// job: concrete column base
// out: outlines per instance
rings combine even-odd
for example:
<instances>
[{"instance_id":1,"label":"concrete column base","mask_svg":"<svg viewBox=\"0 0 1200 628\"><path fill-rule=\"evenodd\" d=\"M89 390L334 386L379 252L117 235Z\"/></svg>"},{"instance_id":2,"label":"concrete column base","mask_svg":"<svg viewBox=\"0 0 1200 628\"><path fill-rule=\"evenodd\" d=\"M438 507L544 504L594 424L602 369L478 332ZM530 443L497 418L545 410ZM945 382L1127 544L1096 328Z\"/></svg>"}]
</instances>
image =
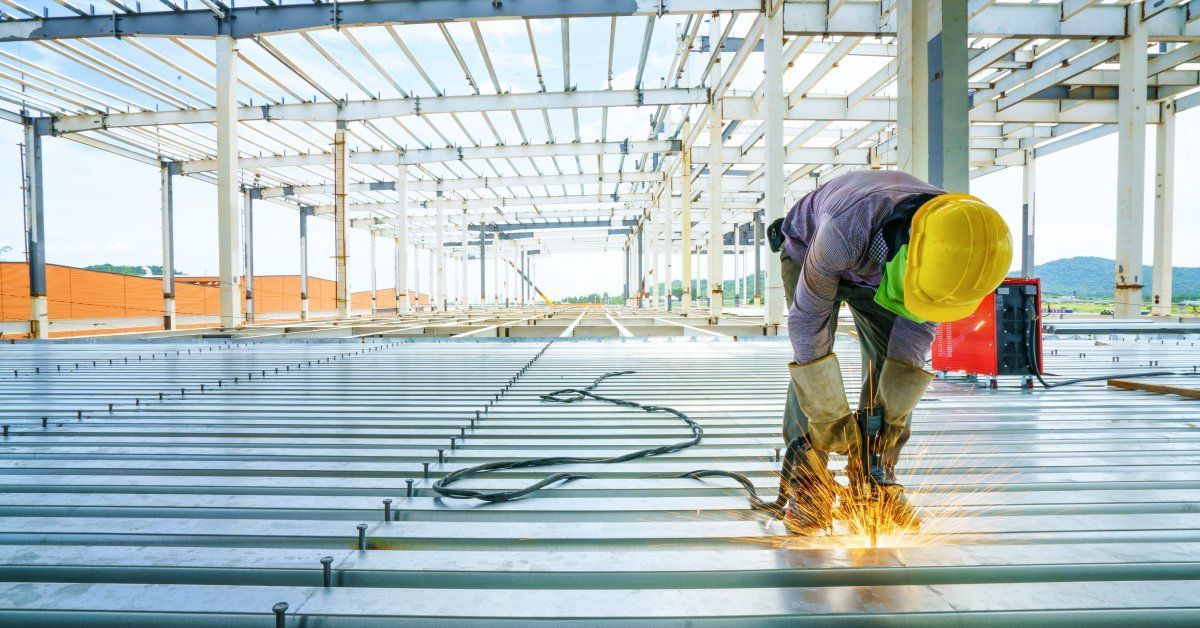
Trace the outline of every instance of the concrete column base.
<instances>
[{"instance_id":1,"label":"concrete column base","mask_svg":"<svg viewBox=\"0 0 1200 628\"><path fill-rule=\"evenodd\" d=\"M30 338L39 339L45 339L49 338L48 320L48 304L47 297L43 295L41 296L31 296Z\"/></svg>"},{"instance_id":2,"label":"concrete column base","mask_svg":"<svg viewBox=\"0 0 1200 628\"><path fill-rule=\"evenodd\" d=\"M165 330L173 330L177 329L175 299L172 297L164 297L164 301L163 310L164 314L163 319L163 326Z\"/></svg>"}]
</instances>

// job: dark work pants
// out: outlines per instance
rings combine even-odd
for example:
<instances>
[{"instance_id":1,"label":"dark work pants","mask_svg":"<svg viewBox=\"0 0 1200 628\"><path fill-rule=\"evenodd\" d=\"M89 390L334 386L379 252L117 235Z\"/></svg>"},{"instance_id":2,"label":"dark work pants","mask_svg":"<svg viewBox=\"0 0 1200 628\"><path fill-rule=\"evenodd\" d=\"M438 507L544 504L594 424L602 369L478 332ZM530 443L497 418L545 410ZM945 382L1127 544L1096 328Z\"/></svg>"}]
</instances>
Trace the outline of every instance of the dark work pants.
<instances>
[{"instance_id":1,"label":"dark work pants","mask_svg":"<svg viewBox=\"0 0 1200 628\"><path fill-rule=\"evenodd\" d=\"M864 368L870 363L873 373L871 378L864 378L859 397L858 409L865 408L872 403L873 381L877 383L887 354L888 342L896 315L874 302L874 290L843 281L839 284L836 296L838 308L844 301L849 307L858 333L861 358ZM784 412L783 435L786 443L805 435L808 430L808 419L800 408L795 386L789 382L789 388ZM788 308L792 303L801 267L785 254L781 253L781 271ZM883 461L889 475L894 474L894 467L900 453L911 433L911 414L906 421L907 427L895 446L884 453ZM831 334L836 333L837 325L837 310L829 321ZM822 461L827 461L827 452L819 452Z\"/></svg>"}]
</instances>

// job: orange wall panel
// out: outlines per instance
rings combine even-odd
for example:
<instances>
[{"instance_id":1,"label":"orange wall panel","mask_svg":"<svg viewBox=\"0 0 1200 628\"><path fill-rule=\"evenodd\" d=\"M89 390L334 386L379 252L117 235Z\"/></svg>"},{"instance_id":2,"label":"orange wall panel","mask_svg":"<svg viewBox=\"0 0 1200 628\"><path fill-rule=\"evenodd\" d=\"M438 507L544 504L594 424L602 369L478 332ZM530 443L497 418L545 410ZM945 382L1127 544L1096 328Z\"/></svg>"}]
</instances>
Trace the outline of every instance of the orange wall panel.
<instances>
[{"instance_id":1,"label":"orange wall panel","mask_svg":"<svg viewBox=\"0 0 1200 628\"><path fill-rule=\"evenodd\" d=\"M46 270L50 320L159 316L163 311L161 278L138 277L48 264ZM0 262L0 321L27 321L29 314L29 286L27 265L22 262ZM216 277L180 276L175 281L176 314L181 315L219 315L219 292ZM265 275L255 277L256 313L298 312L300 304L298 275ZM309 277L309 299L311 312L331 312L336 309L334 281L316 277ZM377 292L377 307L385 309L396 308L395 292L391 287ZM352 293L352 305L356 310L370 307L370 291ZM430 296L409 291L414 303L428 305ZM70 332L74 335L92 332Z\"/></svg>"}]
</instances>

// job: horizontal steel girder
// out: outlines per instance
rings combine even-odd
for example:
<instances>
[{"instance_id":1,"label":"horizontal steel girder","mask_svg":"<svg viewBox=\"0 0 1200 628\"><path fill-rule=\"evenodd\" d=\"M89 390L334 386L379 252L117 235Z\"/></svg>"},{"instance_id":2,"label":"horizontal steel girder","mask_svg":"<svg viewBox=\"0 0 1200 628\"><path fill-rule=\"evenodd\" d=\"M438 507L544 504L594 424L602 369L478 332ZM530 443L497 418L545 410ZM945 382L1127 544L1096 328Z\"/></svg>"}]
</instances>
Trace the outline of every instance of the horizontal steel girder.
<instances>
[{"instance_id":1,"label":"horizontal steel girder","mask_svg":"<svg viewBox=\"0 0 1200 628\"><path fill-rule=\"evenodd\" d=\"M208 9L120 13L21 19L0 23L0 41L136 36L210 37L220 35L249 37L260 34L381 24L404 24L527 17L534 19L669 13L710 13L714 11L761 11L761 0L510 0L378 0L374 2L345 2L333 10L321 4L278 5L225 9L218 16ZM968 32L971 37L1077 38L1125 37L1125 7L1099 4L1080 10L1064 20L1060 4L1041 5L992 3L969 20ZM823 36L835 35L894 36L897 11L883 12L880 2L844 2L830 15L830 4L823 0L810 0L784 3L784 31L789 34ZM1194 0L1145 11L1151 39L1192 39L1200 37L1200 26L1195 19L1198 3Z\"/></svg>"},{"instance_id":2,"label":"horizontal steel girder","mask_svg":"<svg viewBox=\"0 0 1200 628\"><path fill-rule=\"evenodd\" d=\"M408 204L409 208L417 206L427 209L465 210L498 208L516 206L567 204L644 203L653 199L650 193L626 193L628 194L562 195L521 197L516 196L474 199L440 199ZM347 205L348 211L399 211L401 207L399 202L380 202L378 203L359 203ZM319 205L313 207L313 215L332 214L334 205Z\"/></svg>"},{"instance_id":3,"label":"horizontal steel girder","mask_svg":"<svg viewBox=\"0 0 1200 628\"><path fill-rule=\"evenodd\" d=\"M475 20L531 18L538 19L653 14L659 11L674 13L710 13L717 10L759 10L761 0L669 0L663 3L649 0L405 0L376 0L371 2L348 2L339 4L334 11L322 4L282 4L225 9L218 16L208 9L103 14L16 20L0 24L0 41L136 36L208 37L226 35L242 38L262 34L383 24L411 24Z\"/></svg>"},{"instance_id":4,"label":"horizontal steel girder","mask_svg":"<svg viewBox=\"0 0 1200 628\"><path fill-rule=\"evenodd\" d=\"M589 156L610 154L670 153L679 151L679 140L643 140L639 141L619 141L579 143L539 144L434 148L424 149L350 152L348 158L350 164L406 165L472 159L507 158L554 156ZM238 158L238 167L242 169L313 165L333 165L332 153L304 154ZM181 174L213 171L216 167L216 159L179 162Z\"/></svg>"},{"instance_id":5,"label":"horizontal steel girder","mask_svg":"<svg viewBox=\"0 0 1200 628\"><path fill-rule=\"evenodd\" d=\"M625 172L604 174L574 174L470 178L434 180L430 179L407 181L407 190L419 192L436 192L458 190L489 189L534 186L561 185L577 185L657 182L662 180L662 174L657 172ZM333 184L322 185L288 186L256 189L255 197L263 199L312 194L333 194ZM374 181L348 184L348 192L395 191L395 181Z\"/></svg>"},{"instance_id":6,"label":"horizontal steel girder","mask_svg":"<svg viewBox=\"0 0 1200 628\"><path fill-rule=\"evenodd\" d=\"M664 89L606 90L419 97L350 101L345 103L321 102L238 107L237 116L240 121L269 120L319 121L355 121L403 116L466 112L611 107L629 107L705 104L710 100L707 88L668 88ZM207 123L216 122L216 108L197 109L149 111L125 113L69 115L53 118L46 131L53 134L71 133L99 129Z\"/></svg>"},{"instance_id":7,"label":"horizontal steel girder","mask_svg":"<svg viewBox=\"0 0 1200 628\"><path fill-rule=\"evenodd\" d=\"M996 103L987 103L973 108L970 113L971 123L1021 122L1028 123L1053 123L1074 122L1094 124L1117 124L1117 103L1112 101L1072 102L1074 106L1064 109L1062 102L1033 100L1019 103L997 112ZM898 99L885 97L864 99L853 106L847 107L847 97L810 95L791 106L785 113L785 118L793 120L838 121L895 121ZM751 97L739 97L723 98L723 116L731 120L763 120L763 112ZM1158 123L1158 112L1156 107L1147 107L1147 123Z\"/></svg>"},{"instance_id":8,"label":"horizontal steel girder","mask_svg":"<svg viewBox=\"0 0 1200 628\"><path fill-rule=\"evenodd\" d=\"M968 36L973 37L998 37L1091 39L1097 37L1123 38L1126 34L1126 7L1117 5L1093 5L1077 12L1066 20L1062 19L1062 4L1012 4L993 2L968 21ZM829 3L821 1L785 2L784 9L784 30L786 34L819 36L838 35L863 36L895 36L898 11L892 10L884 17L880 2L844 2L832 17L828 13ZM1145 19L1151 40L1187 40L1200 38L1200 21L1195 21L1200 4L1193 0L1161 10Z\"/></svg>"}]
</instances>

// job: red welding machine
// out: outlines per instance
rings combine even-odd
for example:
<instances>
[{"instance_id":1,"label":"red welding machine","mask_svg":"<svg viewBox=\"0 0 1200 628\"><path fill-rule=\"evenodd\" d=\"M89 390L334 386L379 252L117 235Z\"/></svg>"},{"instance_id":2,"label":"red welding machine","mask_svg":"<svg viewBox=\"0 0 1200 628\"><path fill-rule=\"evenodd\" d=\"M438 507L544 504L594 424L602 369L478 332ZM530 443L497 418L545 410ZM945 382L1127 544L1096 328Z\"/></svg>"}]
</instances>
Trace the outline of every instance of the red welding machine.
<instances>
[{"instance_id":1,"label":"red welding machine","mask_svg":"<svg viewBox=\"0 0 1200 628\"><path fill-rule=\"evenodd\" d=\"M939 325L932 350L932 366L935 371L951 371L977 375L1024 375L1028 380L1035 371L1041 374L1042 354L1040 284L1038 279L1010 279L1004 280L994 293L985 298L973 314L963 319Z\"/></svg>"}]
</instances>

